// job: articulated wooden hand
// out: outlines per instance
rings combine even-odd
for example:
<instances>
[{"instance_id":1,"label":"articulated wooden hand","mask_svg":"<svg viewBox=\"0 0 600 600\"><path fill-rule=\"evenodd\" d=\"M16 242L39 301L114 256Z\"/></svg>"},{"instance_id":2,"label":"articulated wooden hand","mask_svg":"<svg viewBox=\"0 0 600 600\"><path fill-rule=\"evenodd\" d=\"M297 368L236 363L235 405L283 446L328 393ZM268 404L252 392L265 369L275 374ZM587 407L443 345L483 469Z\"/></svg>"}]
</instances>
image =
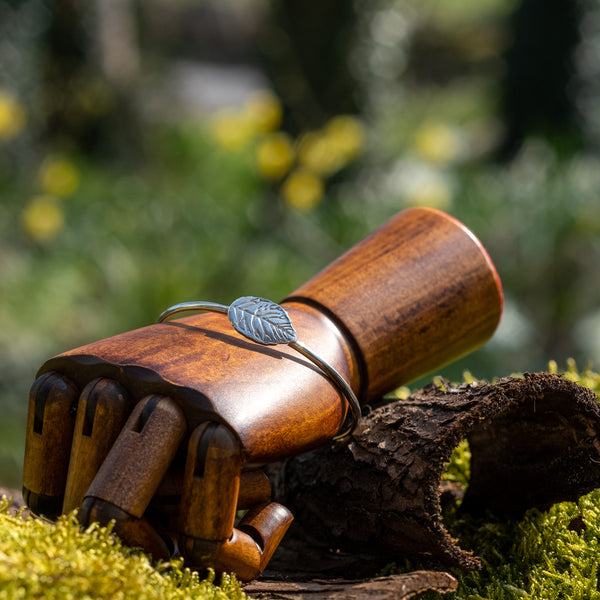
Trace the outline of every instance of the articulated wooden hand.
<instances>
[{"instance_id":1,"label":"articulated wooden hand","mask_svg":"<svg viewBox=\"0 0 600 600\"><path fill-rule=\"evenodd\" d=\"M81 523L115 521L115 532L128 544L143 548L159 559L181 553L189 566L236 573L240 580L252 580L262 572L293 519L289 510L270 500L270 485L260 466L327 443L345 428L352 407L329 371L288 345L265 346L240 333L223 314L204 312L118 335L59 355L42 365L30 395L24 470L24 498L33 512L52 518L78 507ZM464 226L446 214L430 209L404 210L281 302L300 342L341 377L363 404L476 348L491 336L503 309L500 281L483 247ZM241 509L248 510L238 522L235 517Z\"/></svg>"}]
</instances>

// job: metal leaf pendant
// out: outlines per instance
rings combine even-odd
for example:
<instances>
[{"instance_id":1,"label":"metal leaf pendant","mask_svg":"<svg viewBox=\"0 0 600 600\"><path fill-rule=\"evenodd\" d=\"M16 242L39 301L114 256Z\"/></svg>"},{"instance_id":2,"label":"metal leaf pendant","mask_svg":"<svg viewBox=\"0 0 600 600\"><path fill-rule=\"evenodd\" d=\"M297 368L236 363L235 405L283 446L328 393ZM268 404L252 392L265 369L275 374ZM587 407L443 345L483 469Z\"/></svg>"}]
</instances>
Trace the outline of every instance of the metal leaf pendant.
<instances>
[{"instance_id":1,"label":"metal leaf pendant","mask_svg":"<svg viewBox=\"0 0 600 600\"><path fill-rule=\"evenodd\" d=\"M236 299L229 307L227 315L234 328L241 334L258 343L266 345L286 344L297 341L296 332L286 311L279 305L269 300L258 297L248 296Z\"/></svg>"}]
</instances>

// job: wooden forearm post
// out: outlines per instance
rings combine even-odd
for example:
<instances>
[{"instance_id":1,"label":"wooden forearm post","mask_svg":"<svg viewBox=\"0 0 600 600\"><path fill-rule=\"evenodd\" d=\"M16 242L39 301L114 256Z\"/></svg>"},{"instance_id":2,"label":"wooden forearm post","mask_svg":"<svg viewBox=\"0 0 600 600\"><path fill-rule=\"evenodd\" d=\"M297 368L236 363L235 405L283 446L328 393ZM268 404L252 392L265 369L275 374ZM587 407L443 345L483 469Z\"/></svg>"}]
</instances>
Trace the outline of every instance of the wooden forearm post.
<instances>
[{"instance_id":1,"label":"wooden forearm post","mask_svg":"<svg viewBox=\"0 0 600 600\"><path fill-rule=\"evenodd\" d=\"M190 565L235 571L241 579L252 579L262 571L293 518L287 508L269 501L270 487L256 467L326 444L344 427L349 398L367 402L474 349L490 337L501 315L502 297L499 279L483 247L462 224L445 214L431 209L410 209L399 214L289 296L277 307L292 323L297 342L319 355L320 364L291 344L266 347L242 334L225 315L206 312L128 332L66 352L44 363L31 392L24 470L24 497L33 511L52 516L81 504L82 521L115 522L115 531L131 544L141 546L159 556L169 555L175 539ZM246 517L233 528L236 507L249 508ZM329 365L342 380L336 380L322 364ZM78 419L72 418L79 397Z\"/></svg>"},{"instance_id":2,"label":"wooden forearm post","mask_svg":"<svg viewBox=\"0 0 600 600\"><path fill-rule=\"evenodd\" d=\"M312 306L331 317L348 340L355 353L361 376L361 395L366 402L380 397L401 384L411 381L470 352L489 338L497 326L502 310L502 292L499 278L487 253L481 244L463 224L442 212L431 209L410 209L400 213L286 298L285 302L299 302Z\"/></svg>"}]
</instances>

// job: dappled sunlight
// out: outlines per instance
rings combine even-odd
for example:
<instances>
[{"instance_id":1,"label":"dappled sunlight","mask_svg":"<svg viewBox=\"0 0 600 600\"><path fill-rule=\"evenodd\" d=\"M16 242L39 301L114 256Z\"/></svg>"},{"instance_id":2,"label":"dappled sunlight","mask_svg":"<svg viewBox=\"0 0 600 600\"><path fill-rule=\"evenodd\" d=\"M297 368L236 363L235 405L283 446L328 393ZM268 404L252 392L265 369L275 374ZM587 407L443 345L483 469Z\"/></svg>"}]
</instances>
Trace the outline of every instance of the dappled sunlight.
<instances>
[{"instance_id":1,"label":"dappled sunlight","mask_svg":"<svg viewBox=\"0 0 600 600\"><path fill-rule=\"evenodd\" d=\"M52 7L13 3L0 9L0 408L7 414L0 431L0 473L18 470L23 446L15 424L23 418L29 386L41 361L72 347L152 323L166 305L197 298L227 303L239 295L254 294L280 300L396 212L417 205L447 210L475 232L497 266L506 293L505 317L489 345L442 371L454 380L467 368L482 378L546 369L550 358L600 366L600 212L597 207L600 178L597 66L598 30L597 7L584 10L569 89L577 122L583 124L584 137L575 144L566 133L532 125L509 157L499 161L498 150L507 132L507 114L499 106L512 36L508 19L519 3L497 0L444 3L411 1L361 4L358 10L319 19L324 29L308 28L318 39L302 40L267 2L250 9L242 3L193 10L189 3L152 3L140 11L139 29L117 40L141 59L124 80L105 70L97 44L110 43L112 29L92 15L82 20L75 12L70 60L61 61L60 49L49 47L50 39L68 41L51 16ZM176 98L189 92L181 77L198 88L181 111Z\"/></svg>"}]
</instances>

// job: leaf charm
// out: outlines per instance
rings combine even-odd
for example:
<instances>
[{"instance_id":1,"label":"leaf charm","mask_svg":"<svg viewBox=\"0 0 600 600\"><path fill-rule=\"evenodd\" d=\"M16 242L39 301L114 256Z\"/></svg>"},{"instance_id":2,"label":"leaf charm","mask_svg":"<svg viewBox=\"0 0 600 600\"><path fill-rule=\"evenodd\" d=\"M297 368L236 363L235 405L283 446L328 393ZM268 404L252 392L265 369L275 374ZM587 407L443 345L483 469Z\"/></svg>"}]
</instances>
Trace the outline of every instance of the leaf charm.
<instances>
[{"instance_id":1,"label":"leaf charm","mask_svg":"<svg viewBox=\"0 0 600 600\"><path fill-rule=\"evenodd\" d=\"M286 344L297 341L296 333L288 314L281 306L271 301L259 297L247 296L236 299L228 308L228 317L234 328L240 333L256 342L266 345Z\"/></svg>"}]
</instances>

